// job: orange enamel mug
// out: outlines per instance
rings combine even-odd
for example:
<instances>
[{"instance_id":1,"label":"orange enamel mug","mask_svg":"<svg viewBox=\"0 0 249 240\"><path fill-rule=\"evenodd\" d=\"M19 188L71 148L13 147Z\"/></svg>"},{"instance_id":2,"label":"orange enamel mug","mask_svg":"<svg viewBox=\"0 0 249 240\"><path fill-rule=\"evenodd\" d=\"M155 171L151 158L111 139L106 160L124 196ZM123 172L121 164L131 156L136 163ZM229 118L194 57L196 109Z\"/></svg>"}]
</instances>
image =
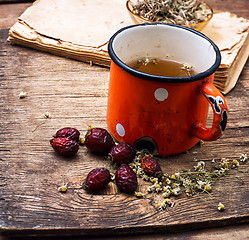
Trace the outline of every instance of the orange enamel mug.
<instances>
[{"instance_id":1,"label":"orange enamel mug","mask_svg":"<svg viewBox=\"0 0 249 240\"><path fill-rule=\"evenodd\" d=\"M222 135L226 127L227 119L227 105L224 98L217 88L213 85L214 73L220 64L221 56L218 47L204 35L194 30L180 26L160 23L152 24L144 24L128 26L117 31L111 38L108 45L108 50L111 60L107 110L107 122L110 133L120 142L126 142L134 145L139 150L145 148L158 155L168 155L177 154L188 150L198 143L201 139L205 141L215 141ZM127 65L128 62L145 57L166 58L195 66L197 74L184 77L169 77L146 74L133 69ZM209 105L213 108L213 123L211 128L206 127Z\"/></svg>"}]
</instances>

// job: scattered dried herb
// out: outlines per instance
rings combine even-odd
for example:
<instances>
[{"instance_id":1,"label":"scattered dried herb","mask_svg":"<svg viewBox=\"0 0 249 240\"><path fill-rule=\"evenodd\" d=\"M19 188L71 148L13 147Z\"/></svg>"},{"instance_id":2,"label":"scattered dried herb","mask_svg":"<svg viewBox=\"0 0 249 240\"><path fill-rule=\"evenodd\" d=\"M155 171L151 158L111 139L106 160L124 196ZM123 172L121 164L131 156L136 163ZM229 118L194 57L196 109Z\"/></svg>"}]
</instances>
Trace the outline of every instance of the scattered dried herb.
<instances>
[{"instance_id":1,"label":"scattered dried herb","mask_svg":"<svg viewBox=\"0 0 249 240\"><path fill-rule=\"evenodd\" d=\"M27 93L22 91L22 92L19 93L19 98L21 99L27 97Z\"/></svg>"},{"instance_id":2,"label":"scattered dried herb","mask_svg":"<svg viewBox=\"0 0 249 240\"><path fill-rule=\"evenodd\" d=\"M214 179L224 176L232 169L240 167L240 162L245 163L248 159L247 154L242 154L238 160L234 159L230 160L226 158L222 158L218 161L212 160L213 167L209 170L206 167L204 161L197 161L195 158L193 161L197 162L193 169L186 169L180 170L170 176L169 174L163 173L159 164L157 161L149 151L145 149L136 152L135 157L132 150L132 155L128 150L129 160L134 157L133 161L127 165L126 163L119 166L115 174L104 168L98 168L91 171L88 175L83 185L84 188L89 191L97 191L106 187L109 183L111 181L115 182L119 190L126 193L132 193L138 198L142 198L150 193L154 194L156 193L161 194L163 200L157 204L158 210L164 210L170 207L174 207L175 203L171 198L171 196L177 196L184 193L188 196L192 196L201 192L210 194L212 190L212 186ZM77 129L65 128L57 131L55 138L50 141L55 151L64 156L70 156L75 154L78 150L79 133ZM139 177L150 184L147 189L146 193L140 191L136 191L138 184L137 177ZM86 136L91 135L93 130L96 131L98 136L104 134L107 138L109 135L105 129L95 128L90 127ZM111 145L112 145L122 152L122 158L124 157L122 151L127 152L127 144L116 145L111 137ZM58 192L67 192L67 184L63 185L58 188ZM217 209L222 212L225 208L223 203L219 202ZM98 145L99 139L102 144L102 138L97 138L93 143ZM68 141L72 141L76 143L77 147L72 143L67 144ZM69 138L71 136L75 137L76 136L77 141ZM241 183L244 184L243 179L241 179ZM126 148L123 150L123 145Z\"/></svg>"},{"instance_id":3,"label":"scattered dried herb","mask_svg":"<svg viewBox=\"0 0 249 240\"><path fill-rule=\"evenodd\" d=\"M63 186L58 187L58 191L64 193L68 192L67 191L67 184L68 186L67 182L66 184L61 185Z\"/></svg>"},{"instance_id":4,"label":"scattered dried herb","mask_svg":"<svg viewBox=\"0 0 249 240\"><path fill-rule=\"evenodd\" d=\"M162 76L171 77L184 77L194 75L198 73L193 66L187 63L183 63L165 58L145 57L132 61L127 64L130 67L138 71L143 72L149 74Z\"/></svg>"},{"instance_id":5,"label":"scattered dried herb","mask_svg":"<svg viewBox=\"0 0 249 240\"><path fill-rule=\"evenodd\" d=\"M218 207L217 207L219 211L224 211L225 210L225 206L220 202L219 201Z\"/></svg>"},{"instance_id":6,"label":"scattered dried herb","mask_svg":"<svg viewBox=\"0 0 249 240\"><path fill-rule=\"evenodd\" d=\"M159 210L163 210L169 207L173 207L176 203L169 198L172 196L177 196L184 193L188 196L192 196L199 193L205 193L210 194L215 179L224 176L232 169L239 166L239 161L234 159L235 160L229 160L226 158L221 158L219 162L211 161L215 165L209 170L207 169L204 161L200 161L195 165L193 169L186 169L180 170L170 176L169 174L165 173L163 175L160 179L156 177L152 176L152 177L147 174L142 167L141 160L147 156L151 157L151 154L145 150L138 152L136 157L132 163L130 163L130 166L137 175L137 176L150 183L151 183L147 188L147 193L150 194L160 193L164 199L163 201L157 204ZM244 162L248 159L246 154L241 154L240 161ZM224 205L220 204L218 208L220 212L224 210ZM144 196L146 194L142 193L140 195ZM136 193L135 196L138 197Z\"/></svg>"}]
</instances>

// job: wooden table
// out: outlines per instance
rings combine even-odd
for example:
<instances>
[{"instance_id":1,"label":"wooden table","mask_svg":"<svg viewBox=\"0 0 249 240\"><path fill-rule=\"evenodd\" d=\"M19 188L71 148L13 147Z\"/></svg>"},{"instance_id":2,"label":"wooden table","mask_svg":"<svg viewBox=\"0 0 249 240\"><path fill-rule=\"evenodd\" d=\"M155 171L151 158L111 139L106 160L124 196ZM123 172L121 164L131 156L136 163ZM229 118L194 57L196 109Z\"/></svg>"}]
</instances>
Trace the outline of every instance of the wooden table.
<instances>
[{"instance_id":1,"label":"wooden table","mask_svg":"<svg viewBox=\"0 0 249 240\"><path fill-rule=\"evenodd\" d=\"M91 155L82 145L75 159L66 160L54 154L49 142L55 131L64 126L77 127L84 136L88 125L92 125L106 128L105 116L108 85L109 69L59 57L18 46L13 46L6 42L9 27L15 22L17 18L31 3L0 4L0 40L1 118L0 163L1 167L0 182L0 231L3 238L28 237L43 239L47 236L55 236L59 239L66 236L70 239L100 238L109 239L249 239L249 168L247 162L237 169L231 170L227 176L215 180L211 196L204 194L188 197L184 195L175 198L175 206L164 211L158 211L151 195L147 195L141 199L120 193L112 182L107 190L98 195L87 194L82 188L82 183L90 170L98 166L114 167L102 157ZM202 147L197 145L187 153L159 159L162 169L170 174L182 168L191 168L202 159L210 167L213 159L217 161L224 157L230 159L238 159L242 153L249 153L249 99L249 63L247 62L237 84L235 89L226 96L229 109L229 116L227 128L223 137L217 141L205 143ZM208 2L216 9L232 12L249 19L248 0L227 1L209 0ZM56 189L64 183L68 183L68 191L64 195ZM217 211L217 205L220 201L225 204L226 210L222 212ZM27 92L27 98L19 99L20 91ZM140 178L139 185L143 189L143 182ZM44 118L44 113L49 113L49 118Z\"/></svg>"}]
</instances>

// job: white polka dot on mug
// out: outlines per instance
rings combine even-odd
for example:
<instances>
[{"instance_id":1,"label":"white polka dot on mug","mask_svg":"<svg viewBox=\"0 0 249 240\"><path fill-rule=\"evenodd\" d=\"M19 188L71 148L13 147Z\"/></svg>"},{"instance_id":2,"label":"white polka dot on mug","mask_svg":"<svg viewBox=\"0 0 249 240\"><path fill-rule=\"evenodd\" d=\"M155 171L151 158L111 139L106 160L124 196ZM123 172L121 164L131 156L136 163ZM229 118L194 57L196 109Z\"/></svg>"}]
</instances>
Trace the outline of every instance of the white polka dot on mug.
<instances>
[{"instance_id":1,"label":"white polka dot on mug","mask_svg":"<svg viewBox=\"0 0 249 240\"><path fill-rule=\"evenodd\" d=\"M155 98L159 101L163 101L167 99L168 97L168 91L164 88L158 88L154 93Z\"/></svg>"},{"instance_id":2,"label":"white polka dot on mug","mask_svg":"<svg viewBox=\"0 0 249 240\"><path fill-rule=\"evenodd\" d=\"M118 123L116 126L116 130L119 136L123 137L125 134L125 130L122 124Z\"/></svg>"}]
</instances>

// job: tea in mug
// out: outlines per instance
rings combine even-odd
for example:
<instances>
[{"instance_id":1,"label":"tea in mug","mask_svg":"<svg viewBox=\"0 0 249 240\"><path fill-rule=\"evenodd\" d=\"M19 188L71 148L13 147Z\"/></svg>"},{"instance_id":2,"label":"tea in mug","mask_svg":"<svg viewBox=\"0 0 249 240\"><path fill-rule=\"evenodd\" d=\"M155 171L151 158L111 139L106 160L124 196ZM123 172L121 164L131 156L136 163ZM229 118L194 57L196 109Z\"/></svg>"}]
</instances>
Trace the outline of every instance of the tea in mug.
<instances>
[{"instance_id":1,"label":"tea in mug","mask_svg":"<svg viewBox=\"0 0 249 240\"><path fill-rule=\"evenodd\" d=\"M134 60L126 64L130 67L138 71L153 75L163 76L168 77L184 77L193 75L197 74L197 73L194 68L190 65L186 63L183 63L172 60L160 58L149 58L145 57L147 58L141 58L137 60Z\"/></svg>"}]
</instances>

